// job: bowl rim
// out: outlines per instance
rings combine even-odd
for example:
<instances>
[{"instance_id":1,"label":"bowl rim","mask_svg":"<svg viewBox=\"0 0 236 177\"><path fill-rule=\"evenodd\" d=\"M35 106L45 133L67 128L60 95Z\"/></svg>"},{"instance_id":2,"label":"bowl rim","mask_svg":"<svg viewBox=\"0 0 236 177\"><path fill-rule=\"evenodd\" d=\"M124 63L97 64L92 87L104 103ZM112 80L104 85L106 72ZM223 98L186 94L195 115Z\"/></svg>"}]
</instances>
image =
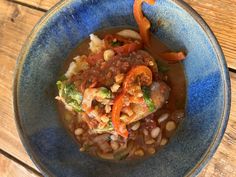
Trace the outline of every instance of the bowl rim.
<instances>
[{"instance_id":1,"label":"bowl rim","mask_svg":"<svg viewBox=\"0 0 236 177\"><path fill-rule=\"evenodd\" d=\"M221 72L224 84L224 107L220 122L218 126L217 131L210 145L206 151L198 162L194 167L186 172L185 177L190 176L196 176L206 165L212 157L216 151L223 137L224 133L226 129L229 118L231 103L231 87L230 78L226 61L222 50L218 41L210 28L201 16L189 5L185 2L180 0L170 0L185 11L198 23L209 39L218 57L217 58L220 64ZM30 47L38 33L45 24L47 24L48 20L54 15L62 8L68 4L70 4L73 0L67 1L60 1L53 6L50 10L46 12L36 24L27 38L21 50L16 63L14 75L12 94L13 94L13 103L15 122L19 136L23 145L31 159L39 170L45 176L55 176L47 169L43 163L41 163L31 148L29 143L24 133L21 123L19 114L17 96L18 98L18 83L21 73L24 62L26 58L27 52L29 51Z\"/></svg>"}]
</instances>

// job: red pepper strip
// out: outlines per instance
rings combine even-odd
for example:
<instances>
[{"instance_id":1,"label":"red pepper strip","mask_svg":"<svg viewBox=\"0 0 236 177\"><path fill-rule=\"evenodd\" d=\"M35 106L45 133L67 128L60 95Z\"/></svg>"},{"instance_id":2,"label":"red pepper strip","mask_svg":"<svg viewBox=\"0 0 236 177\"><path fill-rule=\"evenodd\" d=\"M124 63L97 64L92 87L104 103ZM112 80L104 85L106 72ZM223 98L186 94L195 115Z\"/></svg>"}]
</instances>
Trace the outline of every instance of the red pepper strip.
<instances>
[{"instance_id":1,"label":"red pepper strip","mask_svg":"<svg viewBox=\"0 0 236 177\"><path fill-rule=\"evenodd\" d=\"M141 85L145 85L147 86L151 84L152 82L152 71L146 66L140 65L135 67L130 70L125 78L124 82L123 83L124 90L127 91L133 83L138 76L141 76L140 81L141 81Z\"/></svg>"},{"instance_id":2,"label":"red pepper strip","mask_svg":"<svg viewBox=\"0 0 236 177\"><path fill-rule=\"evenodd\" d=\"M116 47L113 48L113 50L117 53L121 55L127 55L131 53L132 52L136 51L140 49L142 49L142 45L141 43L137 43L133 42L133 43L126 44L122 46Z\"/></svg>"},{"instance_id":3,"label":"red pepper strip","mask_svg":"<svg viewBox=\"0 0 236 177\"><path fill-rule=\"evenodd\" d=\"M136 42L130 39L128 39L118 35L106 35L104 39L106 48L108 48L112 49L117 53L121 55L127 55L132 52L143 48L143 45L141 41L136 40ZM123 45L121 46L115 46L117 47L112 46L112 43L114 39L118 41L123 43Z\"/></svg>"},{"instance_id":4,"label":"red pepper strip","mask_svg":"<svg viewBox=\"0 0 236 177\"><path fill-rule=\"evenodd\" d=\"M142 66L137 66L131 69L128 73L123 83L123 90L115 99L112 109L112 122L114 126L115 131L121 136L125 138L129 137L128 136L128 132L126 128L125 124L120 121L120 114L123 107L124 98L126 93L128 89L133 83L138 76L141 76L141 85L150 85L152 82L152 73L150 69L146 66L140 65Z\"/></svg>"},{"instance_id":5,"label":"red pepper strip","mask_svg":"<svg viewBox=\"0 0 236 177\"><path fill-rule=\"evenodd\" d=\"M164 52L166 53L161 53L160 56L162 59L169 61L180 61L185 59L186 58L186 54L185 56L184 52Z\"/></svg>"},{"instance_id":6,"label":"red pepper strip","mask_svg":"<svg viewBox=\"0 0 236 177\"><path fill-rule=\"evenodd\" d=\"M142 39L147 46L149 43L150 38L149 34L149 30L151 26L151 25L148 19L145 17L144 16L142 12L142 3L145 2L151 5L154 5L155 1L156 0L135 0L134 2L133 11L135 19L139 27L140 34Z\"/></svg>"},{"instance_id":7,"label":"red pepper strip","mask_svg":"<svg viewBox=\"0 0 236 177\"><path fill-rule=\"evenodd\" d=\"M112 121L115 131L121 136L125 138L129 137L128 136L128 132L126 128L124 128L124 131L121 131L121 127L120 114L121 111L123 106L124 98L125 93L123 91L121 94L117 96L114 102L112 110Z\"/></svg>"}]
</instances>

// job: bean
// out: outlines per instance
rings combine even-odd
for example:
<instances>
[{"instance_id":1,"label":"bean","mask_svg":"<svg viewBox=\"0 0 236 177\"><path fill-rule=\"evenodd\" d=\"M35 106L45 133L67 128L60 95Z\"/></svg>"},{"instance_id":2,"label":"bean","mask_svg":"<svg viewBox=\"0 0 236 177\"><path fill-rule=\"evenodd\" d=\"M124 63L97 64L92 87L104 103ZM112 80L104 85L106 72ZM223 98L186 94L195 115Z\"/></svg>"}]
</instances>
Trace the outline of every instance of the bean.
<instances>
[{"instance_id":1,"label":"bean","mask_svg":"<svg viewBox=\"0 0 236 177\"><path fill-rule=\"evenodd\" d=\"M111 59L115 54L113 50L109 49L105 51L104 52L104 60L107 61Z\"/></svg>"},{"instance_id":2,"label":"bean","mask_svg":"<svg viewBox=\"0 0 236 177\"><path fill-rule=\"evenodd\" d=\"M149 61L149 65L151 66L155 66L154 65L153 61Z\"/></svg>"},{"instance_id":3,"label":"bean","mask_svg":"<svg viewBox=\"0 0 236 177\"><path fill-rule=\"evenodd\" d=\"M151 147L147 149L147 150L149 154L154 154L156 152L155 148Z\"/></svg>"},{"instance_id":4,"label":"bean","mask_svg":"<svg viewBox=\"0 0 236 177\"><path fill-rule=\"evenodd\" d=\"M134 154L137 156L143 156L144 155L144 151L141 149L137 149L139 150L136 150Z\"/></svg>"},{"instance_id":5,"label":"bean","mask_svg":"<svg viewBox=\"0 0 236 177\"><path fill-rule=\"evenodd\" d=\"M162 114L158 119L158 122L161 123L165 121L169 116L169 114L167 113Z\"/></svg>"},{"instance_id":6,"label":"bean","mask_svg":"<svg viewBox=\"0 0 236 177\"><path fill-rule=\"evenodd\" d=\"M166 125L166 130L170 132L176 129L176 125L174 121L168 121Z\"/></svg>"},{"instance_id":7,"label":"bean","mask_svg":"<svg viewBox=\"0 0 236 177\"><path fill-rule=\"evenodd\" d=\"M84 131L82 128L77 128L74 132L75 135L77 136L81 135Z\"/></svg>"},{"instance_id":8,"label":"bean","mask_svg":"<svg viewBox=\"0 0 236 177\"><path fill-rule=\"evenodd\" d=\"M81 152L84 152L85 150L84 146L83 148L82 146L80 149Z\"/></svg>"},{"instance_id":9,"label":"bean","mask_svg":"<svg viewBox=\"0 0 236 177\"><path fill-rule=\"evenodd\" d=\"M160 145L163 146L167 144L168 140L165 138L164 137L161 141Z\"/></svg>"},{"instance_id":10,"label":"bean","mask_svg":"<svg viewBox=\"0 0 236 177\"><path fill-rule=\"evenodd\" d=\"M155 140L154 139L150 139L146 141L145 144L149 145L155 143Z\"/></svg>"},{"instance_id":11,"label":"bean","mask_svg":"<svg viewBox=\"0 0 236 177\"><path fill-rule=\"evenodd\" d=\"M155 127L157 128L152 129L151 134L152 139L153 138L157 138L160 132L160 128L159 127Z\"/></svg>"},{"instance_id":12,"label":"bean","mask_svg":"<svg viewBox=\"0 0 236 177\"><path fill-rule=\"evenodd\" d=\"M148 136L149 132L145 129L144 128L143 133L145 136Z\"/></svg>"},{"instance_id":13,"label":"bean","mask_svg":"<svg viewBox=\"0 0 236 177\"><path fill-rule=\"evenodd\" d=\"M135 131L140 127L140 122L139 121L135 123L131 128L134 132Z\"/></svg>"}]
</instances>

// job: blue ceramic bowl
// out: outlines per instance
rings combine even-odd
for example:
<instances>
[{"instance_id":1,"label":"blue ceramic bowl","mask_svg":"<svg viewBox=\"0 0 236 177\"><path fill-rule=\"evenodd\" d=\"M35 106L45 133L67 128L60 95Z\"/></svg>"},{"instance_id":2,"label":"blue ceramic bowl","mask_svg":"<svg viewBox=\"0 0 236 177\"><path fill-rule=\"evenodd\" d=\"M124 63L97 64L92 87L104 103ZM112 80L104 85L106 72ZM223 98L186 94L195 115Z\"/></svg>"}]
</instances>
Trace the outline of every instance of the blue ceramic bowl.
<instances>
[{"instance_id":1,"label":"blue ceramic bowl","mask_svg":"<svg viewBox=\"0 0 236 177\"><path fill-rule=\"evenodd\" d=\"M186 117L182 124L178 129L176 136L172 138L169 144L153 157L138 163L115 163L98 160L80 152L76 143L64 128L59 119L54 97L56 93L55 85L61 67L70 52L86 37L91 33L100 29L119 26L129 26L136 27L132 11L133 0L121 0L117 1L105 0L67 0L58 4L44 16L31 33L19 57L16 72L14 86L14 103L16 122L18 126L18 130L24 145L33 161L45 176L72 177L107 177L111 176L120 177L162 177L195 176L213 155L223 136L228 121L230 106L230 81L223 53L214 35L200 16L184 2L175 0L158 0L154 6L143 5L145 15L151 20L153 31L156 27L158 19L162 20L162 24L154 34L173 50L186 49L189 54L184 62L187 83L187 94Z\"/></svg>"}]
</instances>

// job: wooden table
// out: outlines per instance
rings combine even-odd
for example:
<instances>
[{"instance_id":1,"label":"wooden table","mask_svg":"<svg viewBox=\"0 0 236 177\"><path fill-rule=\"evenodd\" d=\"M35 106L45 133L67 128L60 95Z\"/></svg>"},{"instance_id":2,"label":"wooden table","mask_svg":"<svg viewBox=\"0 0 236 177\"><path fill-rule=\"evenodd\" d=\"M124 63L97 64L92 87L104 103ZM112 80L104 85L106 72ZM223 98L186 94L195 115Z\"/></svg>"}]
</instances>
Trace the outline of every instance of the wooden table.
<instances>
[{"instance_id":1,"label":"wooden table","mask_svg":"<svg viewBox=\"0 0 236 177\"><path fill-rule=\"evenodd\" d=\"M39 19L43 16L46 11L60 0L0 0L0 176L5 177L13 177L42 176L30 159L22 145L17 132L14 120L12 101L12 87L13 75L17 57L24 42L27 36ZM214 176L225 177L236 176L236 0L216 0L212 1L206 0L184 0L188 3L196 10L200 13L212 29L217 37L222 47L225 54L230 73L232 89L232 104L230 118L223 140L214 156L205 169L201 172L200 176L212 177Z\"/></svg>"}]
</instances>

